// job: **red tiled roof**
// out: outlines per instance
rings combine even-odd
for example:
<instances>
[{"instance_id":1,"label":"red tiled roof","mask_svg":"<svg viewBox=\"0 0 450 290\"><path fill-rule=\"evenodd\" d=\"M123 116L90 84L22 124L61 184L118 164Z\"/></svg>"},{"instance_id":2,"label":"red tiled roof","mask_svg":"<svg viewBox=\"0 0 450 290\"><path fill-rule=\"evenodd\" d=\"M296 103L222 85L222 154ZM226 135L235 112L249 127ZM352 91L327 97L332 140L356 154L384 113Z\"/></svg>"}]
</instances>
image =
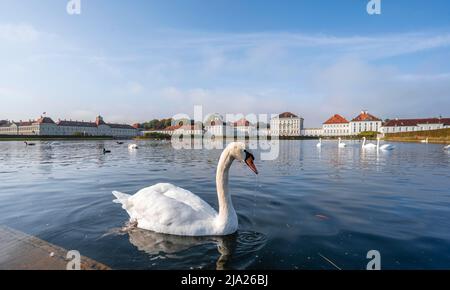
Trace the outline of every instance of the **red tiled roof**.
<instances>
[{"instance_id":1,"label":"red tiled roof","mask_svg":"<svg viewBox=\"0 0 450 290\"><path fill-rule=\"evenodd\" d=\"M280 113L279 118L298 118L298 116L292 113L288 112L285 112L281 114Z\"/></svg>"},{"instance_id":2,"label":"red tiled roof","mask_svg":"<svg viewBox=\"0 0 450 290\"><path fill-rule=\"evenodd\" d=\"M365 111L362 112L362 113L357 116L357 117L352 120L353 122L370 121L380 121L382 120L372 115Z\"/></svg>"},{"instance_id":3,"label":"red tiled roof","mask_svg":"<svg viewBox=\"0 0 450 290\"><path fill-rule=\"evenodd\" d=\"M345 118L338 114L335 114L335 115L328 119L324 124L340 124L349 123Z\"/></svg>"},{"instance_id":4,"label":"red tiled roof","mask_svg":"<svg viewBox=\"0 0 450 290\"><path fill-rule=\"evenodd\" d=\"M200 130L203 128L193 125L177 125L173 126L169 126L162 130L167 131L174 131L179 129L186 130Z\"/></svg>"},{"instance_id":5,"label":"red tiled roof","mask_svg":"<svg viewBox=\"0 0 450 290\"><path fill-rule=\"evenodd\" d=\"M386 127L407 126L416 126L419 124L439 124L450 125L450 118L427 118L425 119L402 119L390 120L383 125Z\"/></svg>"},{"instance_id":6,"label":"red tiled roof","mask_svg":"<svg viewBox=\"0 0 450 290\"><path fill-rule=\"evenodd\" d=\"M246 127L250 126L250 122L244 118L243 118L239 120L238 121L233 123L234 126L236 127L240 126L244 126Z\"/></svg>"},{"instance_id":7,"label":"red tiled roof","mask_svg":"<svg viewBox=\"0 0 450 290\"><path fill-rule=\"evenodd\" d=\"M183 126L179 125L174 125L176 126L170 126L165 128L164 131L174 131L181 128Z\"/></svg>"}]
</instances>

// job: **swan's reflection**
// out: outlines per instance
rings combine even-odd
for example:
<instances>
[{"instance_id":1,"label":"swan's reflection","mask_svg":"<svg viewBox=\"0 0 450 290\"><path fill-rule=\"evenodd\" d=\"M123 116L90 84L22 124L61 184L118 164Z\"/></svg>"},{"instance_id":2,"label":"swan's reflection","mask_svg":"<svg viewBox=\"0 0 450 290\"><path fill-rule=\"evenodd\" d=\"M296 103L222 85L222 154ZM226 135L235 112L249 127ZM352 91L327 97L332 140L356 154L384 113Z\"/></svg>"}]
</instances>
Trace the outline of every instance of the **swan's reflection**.
<instances>
[{"instance_id":1,"label":"swan's reflection","mask_svg":"<svg viewBox=\"0 0 450 290\"><path fill-rule=\"evenodd\" d=\"M215 266L216 270L225 270L238 267L236 268L246 267L252 263L257 257L256 253L263 248L266 242L266 237L262 234L251 232L239 232L232 235L220 237L193 237L177 236L158 233L137 228L128 229L129 238L130 242L139 250L153 256L160 255L164 255L170 258L185 258L185 251L193 248L199 246L211 244L215 244L220 255L217 260ZM238 266L232 266L231 262L237 262Z\"/></svg>"}]
</instances>

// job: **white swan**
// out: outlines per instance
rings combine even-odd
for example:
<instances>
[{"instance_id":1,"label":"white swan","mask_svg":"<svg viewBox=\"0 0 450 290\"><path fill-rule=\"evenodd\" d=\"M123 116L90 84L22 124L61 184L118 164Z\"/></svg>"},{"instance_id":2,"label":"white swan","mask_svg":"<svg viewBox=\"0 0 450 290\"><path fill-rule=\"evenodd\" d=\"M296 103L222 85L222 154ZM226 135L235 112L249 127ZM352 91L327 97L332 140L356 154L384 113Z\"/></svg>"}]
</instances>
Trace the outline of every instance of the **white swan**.
<instances>
[{"instance_id":1,"label":"white swan","mask_svg":"<svg viewBox=\"0 0 450 290\"><path fill-rule=\"evenodd\" d=\"M366 144L366 137L363 137L363 141L362 148L365 149L376 149L377 147L377 145L370 143Z\"/></svg>"},{"instance_id":2,"label":"white swan","mask_svg":"<svg viewBox=\"0 0 450 290\"><path fill-rule=\"evenodd\" d=\"M387 151L389 151L395 149L395 146L390 144L384 144L380 146L380 138L377 138L377 146L378 150Z\"/></svg>"},{"instance_id":3,"label":"white swan","mask_svg":"<svg viewBox=\"0 0 450 290\"><path fill-rule=\"evenodd\" d=\"M322 146L322 138L320 138L319 141L319 143L317 143L316 147L319 148L323 147Z\"/></svg>"},{"instance_id":4,"label":"white swan","mask_svg":"<svg viewBox=\"0 0 450 290\"><path fill-rule=\"evenodd\" d=\"M141 190L132 196L118 192L112 192L116 197L115 203L120 203L130 216L130 221L137 223L137 227L142 229L149 230L160 233L183 236L219 236L232 234L238 229L238 219L232 203L231 197L228 192L228 173L232 163L236 160L243 162L254 172L258 174L256 167L253 162L255 157L245 148L245 144L239 142L235 142L228 145L222 153L218 164L216 178L217 192L219 204L219 212L216 212L210 205L194 194L189 191L170 184L158 184Z\"/></svg>"},{"instance_id":5,"label":"white swan","mask_svg":"<svg viewBox=\"0 0 450 290\"><path fill-rule=\"evenodd\" d=\"M132 150L137 149L139 148L137 144L129 144L128 147L128 149Z\"/></svg>"},{"instance_id":6,"label":"white swan","mask_svg":"<svg viewBox=\"0 0 450 290\"><path fill-rule=\"evenodd\" d=\"M444 150L450 150L450 145L448 145L444 147Z\"/></svg>"},{"instance_id":7,"label":"white swan","mask_svg":"<svg viewBox=\"0 0 450 290\"><path fill-rule=\"evenodd\" d=\"M426 140L421 140L421 144L422 143L428 144L429 142L429 138L424 139Z\"/></svg>"},{"instance_id":8,"label":"white swan","mask_svg":"<svg viewBox=\"0 0 450 290\"><path fill-rule=\"evenodd\" d=\"M339 140L338 145L339 148L345 148L346 146L346 144L341 142L342 139L341 138L337 139Z\"/></svg>"}]
</instances>

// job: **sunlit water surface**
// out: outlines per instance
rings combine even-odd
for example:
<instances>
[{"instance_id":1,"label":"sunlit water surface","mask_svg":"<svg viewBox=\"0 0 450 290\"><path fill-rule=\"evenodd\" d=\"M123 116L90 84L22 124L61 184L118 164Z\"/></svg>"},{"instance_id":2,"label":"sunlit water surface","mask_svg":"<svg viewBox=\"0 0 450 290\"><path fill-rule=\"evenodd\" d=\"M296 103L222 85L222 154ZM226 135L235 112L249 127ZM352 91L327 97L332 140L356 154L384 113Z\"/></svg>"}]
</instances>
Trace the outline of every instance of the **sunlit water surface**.
<instances>
[{"instance_id":1,"label":"sunlit water surface","mask_svg":"<svg viewBox=\"0 0 450 290\"><path fill-rule=\"evenodd\" d=\"M139 151L128 151L127 144L119 145L113 141L39 142L33 147L26 147L20 142L0 142L0 224L21 230L67 249L74 249L115 269L336 269L365 269L368 262L366 255L369 250L379 250L383 269L450 269L450 154L444 151L442 145L408 144L397 143L394 152L362 152L359 142L350 142L346 149L338 149L335 141L324 142L322 150L316 148L317 141L282 141L280 147L279 158L273 161L255 161L261 175L257 177L241 164L232 165L230 183L233 202L239 216L239 230L236 235L227 237L197 238L167 236L141 230L121 231L128 219L126 212L112 202L112 191L116 190L132 194L142 188L161 182L168 182L192 191L217 208L217 198L215 188L215 170L221 150L174 150L169 143L158 141L141 142ZM102 155L102 147L112 150L112 154Z\"/></svg>"}]
</instances>

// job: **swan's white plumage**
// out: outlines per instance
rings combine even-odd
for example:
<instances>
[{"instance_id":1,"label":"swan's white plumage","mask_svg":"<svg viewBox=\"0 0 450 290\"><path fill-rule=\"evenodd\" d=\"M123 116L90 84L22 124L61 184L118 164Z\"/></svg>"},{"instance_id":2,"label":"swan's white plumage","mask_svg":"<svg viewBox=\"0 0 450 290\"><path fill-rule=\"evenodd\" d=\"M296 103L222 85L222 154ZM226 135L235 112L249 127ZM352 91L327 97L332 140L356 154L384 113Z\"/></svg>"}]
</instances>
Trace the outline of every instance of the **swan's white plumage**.
<instances>
[{"instance_id":1,"label":"swan's white plumage","mask_svg":"<svg viewBox=\"0 0 450 290\"><path fill-rule=\"evenodd\" d=\"M376 149L377 147L377 145L371 143L367 144L366 143L366 139L364 136L363 141L362 148L365 149Z\"/></svg>"},{"instance_id":2,"label":"swan's white plumage","mask_svg":"<svg viewBox=\"0 0 450 290\"><path fill-rule=\"evenodd\" d=\"M219 203L219 212L215 211L210 205L191 192L168 183L161 183L142 189L132 196L116 191L112 193L117 197L114 202L122 204L123 209L125 209L129 215L132 222L136 222L139 228L165 234L185 236L219 236L232 234L238 229L238 221L237 216L232 204L231 198L228 192L228 172L231 165L234 160L244 161L249 152L245 150L245 144L238 142L233 142L227 146L220 158L217 170L216 180ZM256 167L253 168L257 174Z\"/></svg>"},{"instance_id":3,"label":"swan's white plumage","mask_svg":"<svg viewBox=\"0 0 450 290\"><path fill-rule=\"evenodd\" d=\"M390 144L386 144L380 145L380 138L377 138L377 143L376 147L377 145L378 150L385 151L389 151L395 149L395 146L394 146Z\"/></svg>"},{"instance_id":4,"label":"swan's white plumage","mask_svg":"<svg viewBox=\"0 0 450 290\"><path fill-rule=\"evenodd\" d=\"M450 150L450 145L448 145L444 147L444 150Z\"/></svg>"},{"instance_id":5,"label":"swan's white plumage","mask_svg":"<svg viewBox=\"0 0 450 290\"><path fill-rule=\"evenodd\" d=\"M380 148L380 150L386 151L395 149L395 146L394 146L390 144L386 144L382 145L378 148Z\"/></svg>"},{"instance_id":6,"label":"swan's white plumage","mask_svg":"<svg viewBox=\"0 0 450 290\"><path fill-rule=\"evenodd\" d=\"M123 208L128 212L130 220L138 222L139 228L167 234L192 236L211 235L217 235L210 226L214 221L218 214L212 207L200 198L191 192L171 184L161 183L140 190L135 195L131 196L122 193L114 192L116 198L115 202L121 203Z\"/></svg>"},{"instance_id":7,"label":"swan's white plumage","mask_svg":"<svg viewBox=\"0 0 450 290\"><path fill-rule=\"evenodd\" d=\"M139 148L137 144L129 144L128 147L128 149L132 150L137 149Z\"/></svg>"}]
</instances>

